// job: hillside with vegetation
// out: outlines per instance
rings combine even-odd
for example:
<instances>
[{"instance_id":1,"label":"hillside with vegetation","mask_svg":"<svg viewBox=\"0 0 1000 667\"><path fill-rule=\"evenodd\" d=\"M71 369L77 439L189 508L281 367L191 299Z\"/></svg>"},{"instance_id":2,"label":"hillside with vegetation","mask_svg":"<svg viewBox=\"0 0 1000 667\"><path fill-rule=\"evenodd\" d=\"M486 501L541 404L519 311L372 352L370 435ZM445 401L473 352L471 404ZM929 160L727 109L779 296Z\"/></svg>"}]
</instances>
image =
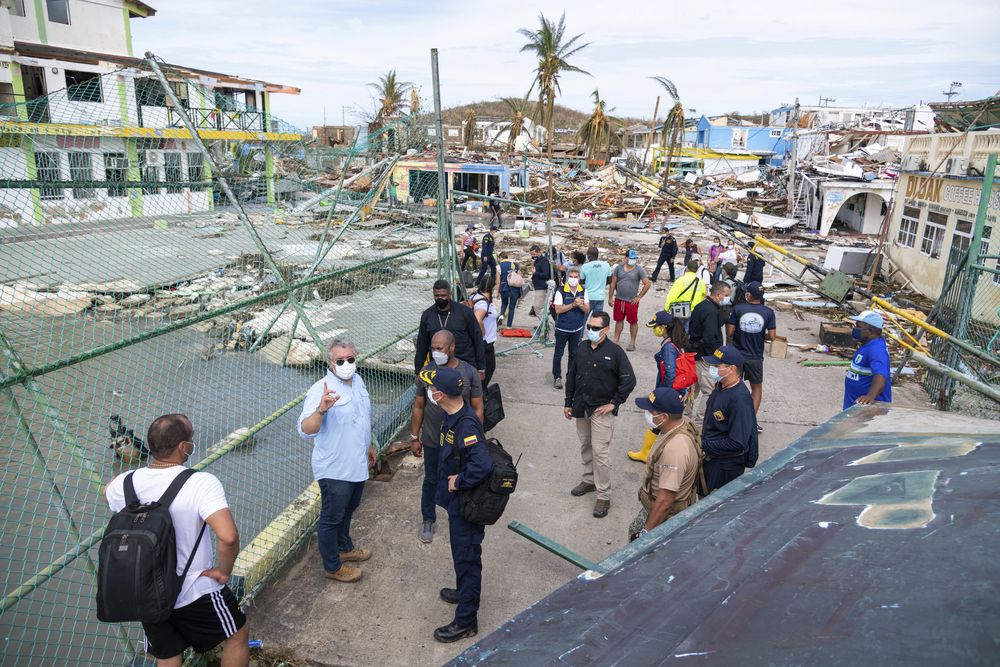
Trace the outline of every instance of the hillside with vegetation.
<instances>
[{"instance_id":1,"label":"hillside with vegetation","mask_svg":"<svg viewBox=\"0 0 1000 667\"><path fill-rule=\"evenodd\" d=\"M508 106L503 100L481 101L452 107L442 110L442 120L445 125L459 125L466 119L470 110L474 110L477 118L505 118L511 113ZM554 108L554 127L579 129L589 118L589 113L583 112L557 104ZM534 120L536 102L528 102L528 117ZM622 124L627 125L642 121L629 118L621 118Z\"/></svg>"}]
</instances>

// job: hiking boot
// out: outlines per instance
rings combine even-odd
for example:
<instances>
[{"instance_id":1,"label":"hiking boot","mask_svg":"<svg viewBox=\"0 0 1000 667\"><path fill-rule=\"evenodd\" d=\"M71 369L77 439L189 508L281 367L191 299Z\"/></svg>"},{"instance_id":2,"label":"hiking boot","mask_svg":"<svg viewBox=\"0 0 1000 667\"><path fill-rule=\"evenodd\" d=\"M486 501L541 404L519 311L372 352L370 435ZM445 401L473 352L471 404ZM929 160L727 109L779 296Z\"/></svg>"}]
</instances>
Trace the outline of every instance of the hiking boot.
<instances>
[{"instance_id":1,"label":"hiking boot","mask_svg":"<svg viewBox=\"0 0 1000 667\"><path fill-rule=\"evenodd\" d=\"M353 550L339 553L340 559L347 562L360 562L368 560L372 554L371 549L365 548L355 548Z\"/></svg>"},{"instance_id":2,"label":"hiking boot","mask_svg":"<svg viewBox=\"0 0 1000 667\"><path fill-rule=\"evenodd\" d=\"M575 487L570 491L571 495L579 497L584 495L588 493L596 491L596 486L592 484L584 482L581 482Z\"/></svg>"},{"instance_id":3,"label":"hiking boot","mask_svg":"<svg viewBox=\"0 0 1000 667\"><path fill-rule=\"evenodd\" d=\"M418 533L419 539L422 543L431 543L433 539L433 535L435 530L435 522L433 521L424 520Z\"/></svg>"},{"instance_id":4,"label":"hiking boot","mask_svg":"<svg viewBox=\"0 0 1000 667\"><path fill-rule=\"evenodd\" d=\"M561 377L555 377L553 383L554 388L557 389L562 389L563 387L563 383Z\"/></svg>"},{"instance_id":5,"label":"hiking boot","mask_svg":"<svg viewBox=\"0 0 1000 667\"><path fill-rule=\"evenodd\" d=\"M598 499L595 503L593 511L593 516L596 518L602 518L607 516L610 506L610 500L606 500Z\"/></svg>"},{"instance_id":6,"label":"hiking boot","mask_svg":"<svg viewBox=\"0 0 1000 667\"><path fill-rule=\"evenodd\" d=\"M340 568L336 572L326 571L325 572L326 577L340 582L347 583L355 582L361 579L363 573L361 569L347 564L342 564Z\"/></svg>"},{"instance_id":7,"label":"hiking boot","mask_svg":"<svg viewBox=\"0 0 1000 667\"><path fill-rule=\"evenodd\" d=\"M442 588L439 592L440 598L447 603L452 604L459 604L459 593L458 589L452 588Z\"/></svg>"},{"instance_id":8,"label":"hiking boot","mask_svg":"<svg viewBox=\"0 0 1000 667\"><path fill-rule=\"evenodd\" d=\"M476 636L478 629L476 624L463 627L451 622L450 624L437 628L434 632L434 638L438 641L444 643L451 643L466 637Z\"/></svg>"}]
</instances>

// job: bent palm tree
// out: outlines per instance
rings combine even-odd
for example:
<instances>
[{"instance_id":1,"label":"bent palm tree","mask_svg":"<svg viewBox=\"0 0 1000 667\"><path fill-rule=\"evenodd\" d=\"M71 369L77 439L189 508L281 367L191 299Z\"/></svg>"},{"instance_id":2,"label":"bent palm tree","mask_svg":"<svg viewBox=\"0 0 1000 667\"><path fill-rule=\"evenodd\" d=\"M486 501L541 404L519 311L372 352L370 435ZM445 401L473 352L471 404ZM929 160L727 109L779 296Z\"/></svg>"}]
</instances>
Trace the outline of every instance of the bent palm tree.
<instances>
[{"instance_id":1,"label":"bent palm tree","mask_svg":"<svg viewBox=\"0 0 1000 667\"><path fill-rule=\"evenodd\" d=\"M561 91L559 79L563 73L574 72L590 75L590 73L570 63L568 59L577 54L589 44L577 44L582 34L566 39L565 12L556 23L539 14L539 26L537 30L521 29L517 32L529 40L521 47L520 52L533 52L538 59L533 83L528 92L528 97L537 85L538 91L538 112L542 113L547 133L547 155L550 163L552 159L554 132L553 122L555 98ZM548 192L546 208L546 223L549 240L549 252L552 253L551 228L551 219L553 192L553 173L550 167L548 178Z\"/></svg>"},{"instance_id":2,"label":"bent palm tree","mask_svg":"<svg viewBox=\"0 0 1000 667\"><path fill-rule=\"evenodd\" d=\"M670 171L672 160L683 132L685 122L683 104L682 106L676 86L670 80L661 76L649 77L661 84L674 103L668 112L664 122L661 137L661 146L667 148L667 155L662 178L665 186Z\"/></svg>"},{"instance_id":3,"label":"bent palm tree","mask_svg":"<svg viewBox=\"0 0 1000 667\"><path fill-rule=\"evenodd\" d=\"M592 94L594 101L594 108L591 115L577 133L577 140L584 146L588 160L596 159L602 151L606 149L609 156L613 143L621 141L613 129L614 118L607 113L606 102L600 97L599 90L595 89Z\"/></svg>"},{"instance_id":4,"label":"bent palm tree","mask_svg":"<svg viewBox=\"0 0 1000 667\"><path fill-rule=\"evenodd\" d=\"M405 97L413 88L413 83L398 80L396 70L391 70L384 75L380 76L378 83L371 83L367 85L375 91L378 108L375 121L379 122L399 115L406 105L404 101Z\"/></svg>"},{"instance_id":5,"label":"bent palm tree","mask_svg":"<svg viewBox=\"0 0 1000 667\"><path fill-rule=\"evenodd\" d=\"M477 116L475 108L470 108L464 121L463 134L463 144L466 149L473 149L475 142L475 135Z\"/></svg>"}]
</instances>

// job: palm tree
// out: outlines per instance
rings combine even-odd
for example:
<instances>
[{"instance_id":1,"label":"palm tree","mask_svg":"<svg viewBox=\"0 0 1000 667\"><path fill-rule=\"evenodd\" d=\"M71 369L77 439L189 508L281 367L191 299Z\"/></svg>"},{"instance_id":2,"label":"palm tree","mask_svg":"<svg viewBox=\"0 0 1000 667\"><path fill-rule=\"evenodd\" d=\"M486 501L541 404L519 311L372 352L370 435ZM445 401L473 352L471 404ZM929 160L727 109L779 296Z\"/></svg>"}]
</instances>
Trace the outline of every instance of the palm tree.
<instances>
[{"instance_id":1,"label":"palm tree","mask_svg":"<svg viewBox=\"0 0 1000 667\"><path fill-rule=\"evenodd\" d=\"M413 83L397 80L396 70L391 70L384 75L379 77L378 83L368 83L369 87L376 91L376 96L379 107L375 119L377 123L389 118L395 117L401 114L406 105L404 101L405 97L413 88Z\"/></svg>"},{"instance_id":2,"label":"palm tree","mask_svg":"<svg viewBox=\"0 0 1000 667\"><path fill-rule=\"evenodd\" d=\"M591 115L577 133L577 140L584 146L588 160L596 159L605 148L609 157L611 148L613 142L620 142L620 138L614 130L613 125L616 119L607 114L606 101L600 97L599 90L595 89L592 94L594 102L594 108Z\"/></svg>"},{"instance_id":3,"label":"palm tree","mask_svg":"<svg viewBox=\"0 0 1000 667\"><path fill-rule=\"evenodd\" d=\"M552 162L554 131L553 123L555 99L561 92L559 79L562 74L572 72L591 74L567 61L590 44L576 44L582 33L566 40L565 12L557 23L549 20L543 14L539 14L539 26L537 30L521 29L518 32L529 41L521 47L520 52L533 52L538 59L534 80L528 92L528 97L536 85L538 89L538 108L547 129L548 161ZM550 167L548 177L548 192L546 210L546 222L549 239L549 252L552 253L551 228L551 219L554 175Z\"/></svg>"},{"instance_id":4,"label":"palm tree","mask_svg":"<svg viewBox=\"0 0 1000 667\"><path fill-rule=\"evenodd\" d=\"M529 105L527 97L523 98L508 97L501 99L507 107L506 118L491 125L491 127L498 126L502 132L505 128L508 133L506 145L502 157L507 158L513 153L517 139L521 136L526 134L531 141L531 135L525 123L528 117L528 111Z\"/></svg>"},{"instance_id":5,"label":"palm tree","mask_svg":"<svg viewBox=\"0 0 1000 667\"><path fill-rule=\"evenodd\" d=\"M661 76L649 77L661 84L674 103L668 112L664 122L661 137L661 147L667 147L667 157L664 167L662 178L665 186L668 177L673 157L683 133L685 124L684 111L676 86L668 79Z\"/></svg>"},{"instance_id":6,"label":"palm tree","mask_svg":"<svg viewBox=\"0 0 1000 667\"><path fill-rule=\"evenodd\" d=\"M463 135L463 144L466 148L471 149L474 147L477 115L474 107L469 109L464 122Z\"/></svg>"}]
</instances>

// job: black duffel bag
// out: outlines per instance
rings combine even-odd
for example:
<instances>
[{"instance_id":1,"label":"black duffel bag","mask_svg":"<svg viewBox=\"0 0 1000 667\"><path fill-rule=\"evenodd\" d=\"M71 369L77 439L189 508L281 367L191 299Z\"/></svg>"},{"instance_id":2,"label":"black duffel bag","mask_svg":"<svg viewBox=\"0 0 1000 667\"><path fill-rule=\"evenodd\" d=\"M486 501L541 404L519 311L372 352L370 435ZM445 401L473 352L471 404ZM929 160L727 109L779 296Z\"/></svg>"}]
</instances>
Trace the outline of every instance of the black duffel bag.
<instances>
[{"instance_id":1,"label":"black duffel bag","mask_svg":"<svg viewBox=\"0 0 1000 667\"><path fill-rule=\"evenodd\" d=\"M505 418L500 386L494 383L488 387L484 393L484 415L483 428L484 432L488 432L494 428L497 424Z\"/></svg>"}]
</instances>

